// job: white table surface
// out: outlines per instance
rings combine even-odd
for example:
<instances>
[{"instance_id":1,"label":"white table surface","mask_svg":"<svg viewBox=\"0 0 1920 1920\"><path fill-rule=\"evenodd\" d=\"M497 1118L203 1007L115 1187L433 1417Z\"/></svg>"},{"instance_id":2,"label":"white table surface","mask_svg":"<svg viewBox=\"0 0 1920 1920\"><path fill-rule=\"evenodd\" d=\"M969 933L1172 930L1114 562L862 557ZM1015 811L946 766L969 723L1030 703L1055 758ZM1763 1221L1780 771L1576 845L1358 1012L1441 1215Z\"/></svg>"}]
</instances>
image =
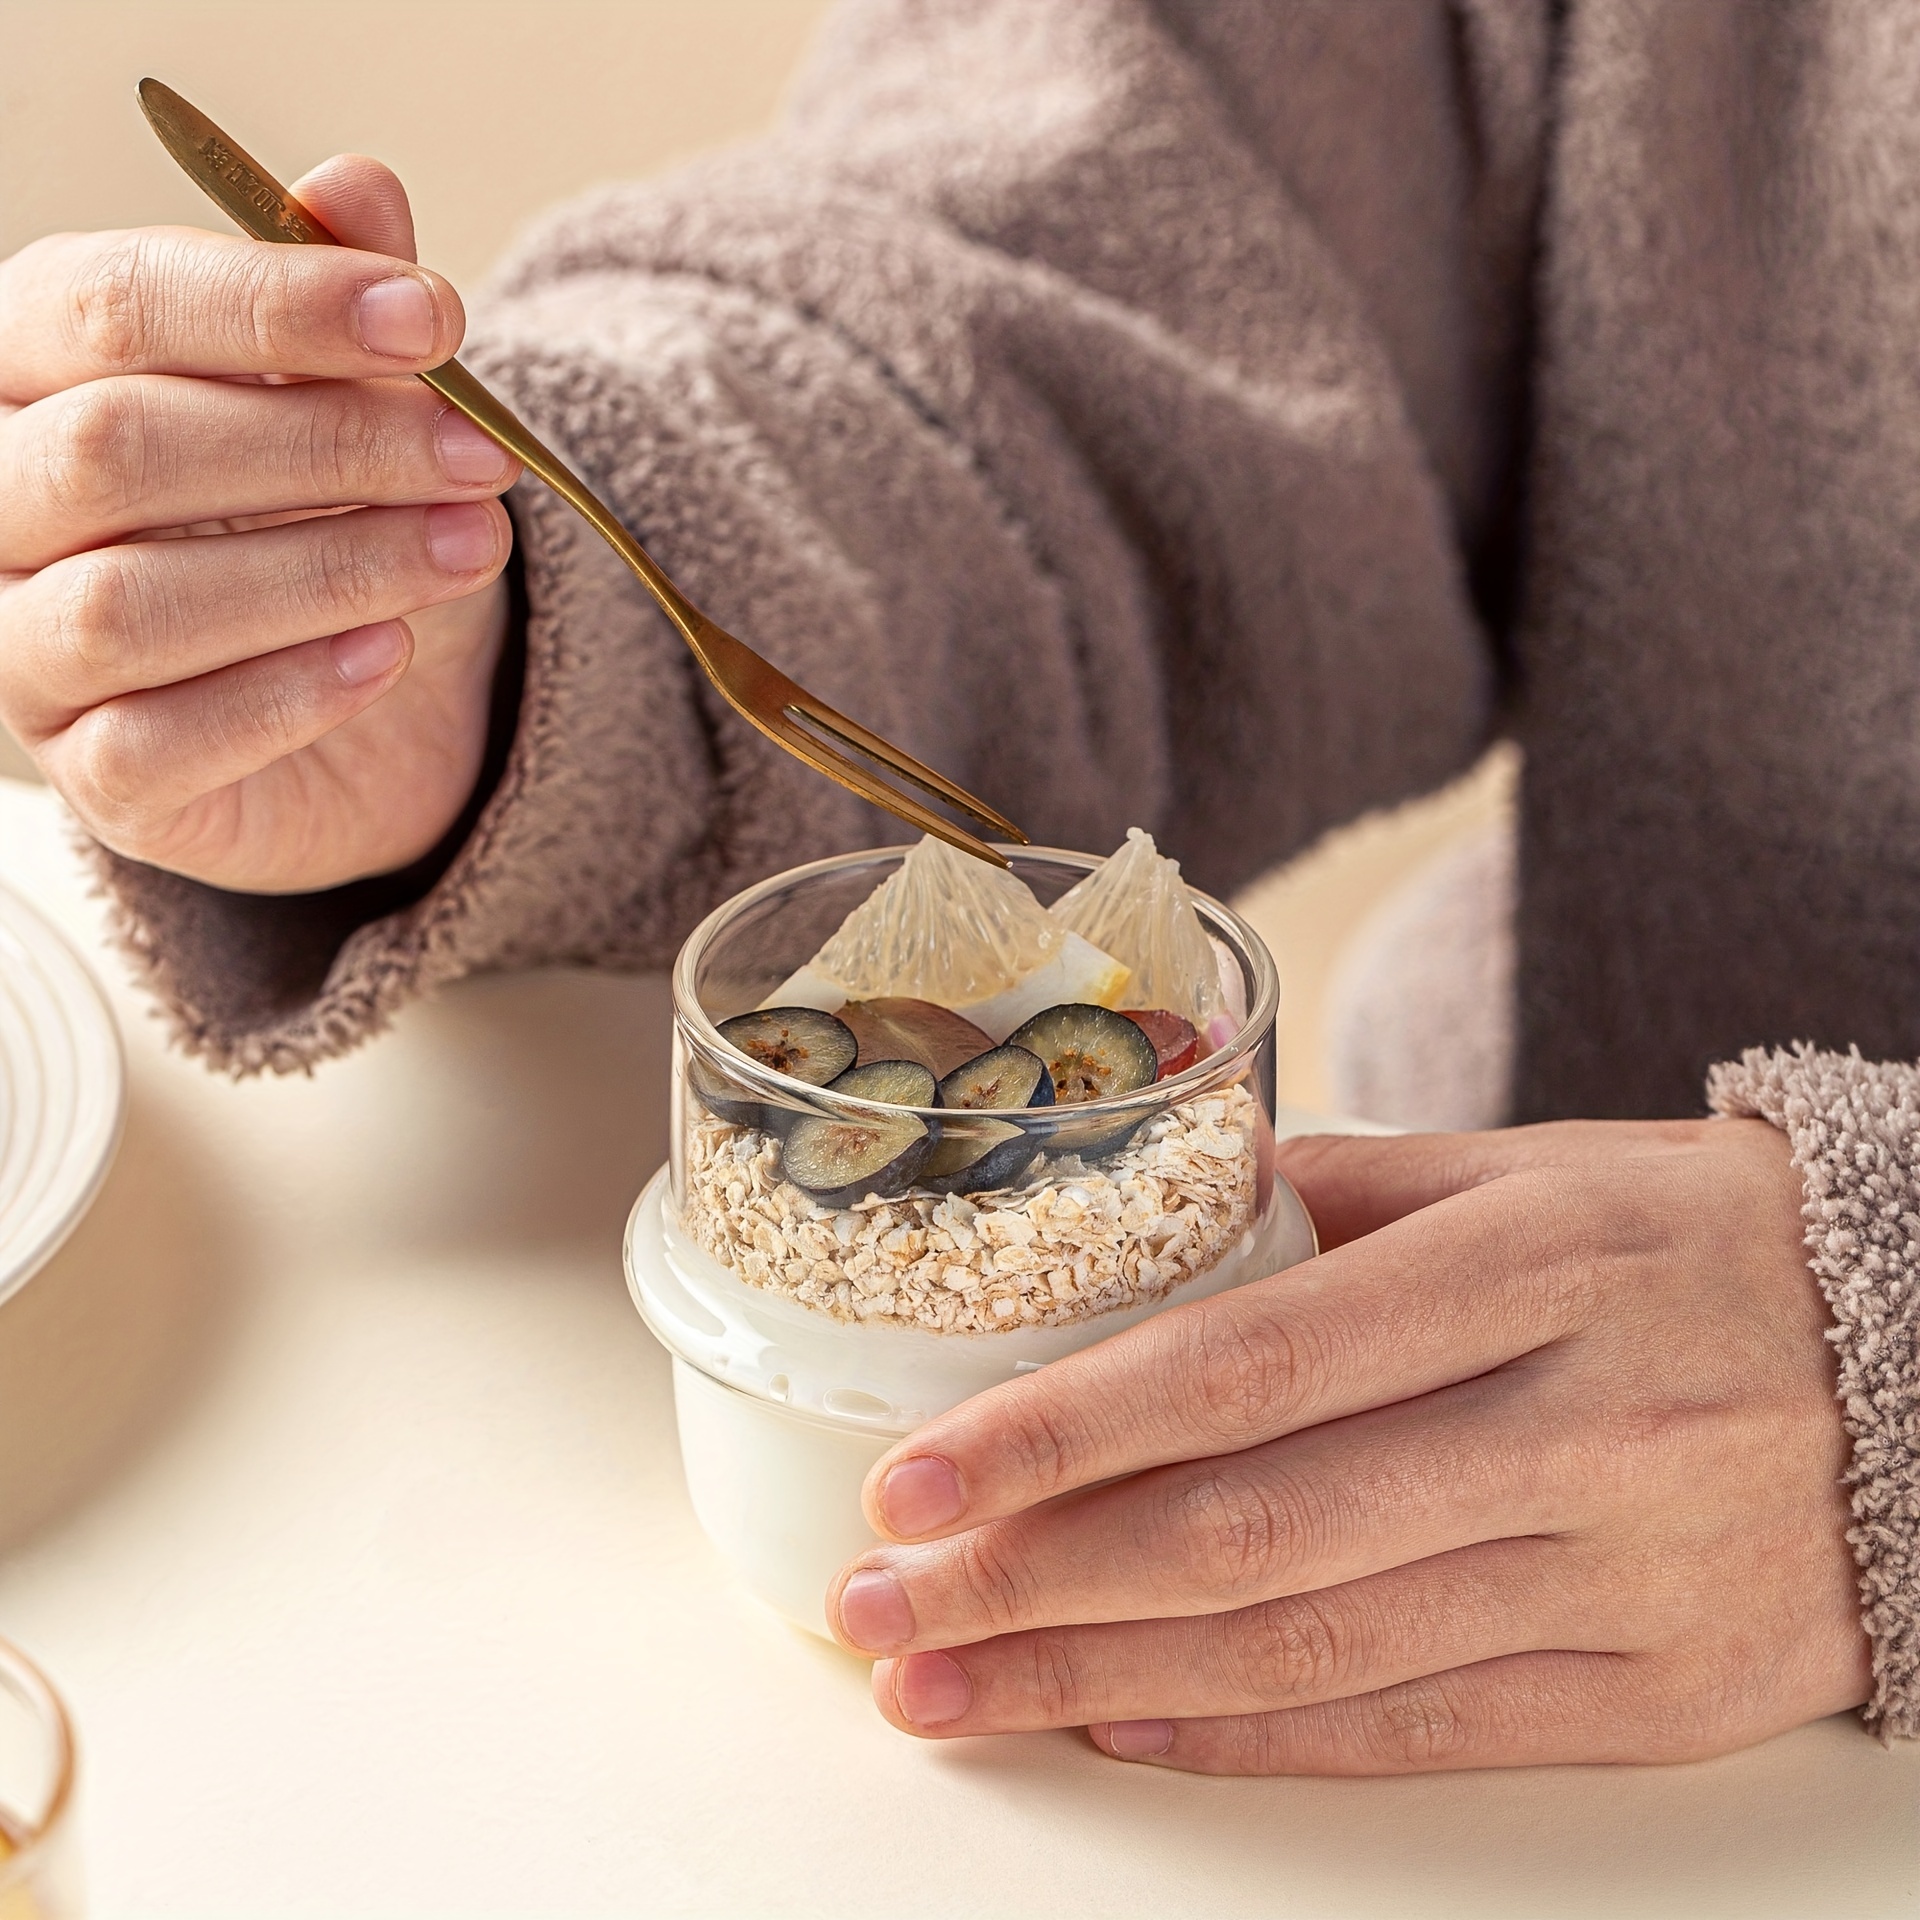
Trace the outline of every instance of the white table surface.
<instances>
[{"instance_id":1,"label":"white table surface","mask_svg":"<svg viewBox=\"0 0 1920 1920\"><path fill-rule=\"evenodd\" d=\"M100 963L127 1034L132 1104L123 1154L97 1209L56 1262L0 1313L0 1629L41 1655L73 1701L84 1736L84 1842L96 1916L733 1915L1629 1916L1920 1914L1920 1752L1887 1753L1841 1718L1714 1763L1667 1770L1569 1769L1364 1782L1203 1780L1109 1763L1072 1734L924 1746L890 1731L869 1707L864 1666L782 1625L727 1582L694 1523L680 1485L665 1360L627 1303L616 1255L626 1205L664 1151L665 982L552 974L475 981L407 1014L389 1037L311 1078L231 1085L176 1057L110 957L47 795L0 781L0 877L45 906Z\"/></svg>"}]
</instances>

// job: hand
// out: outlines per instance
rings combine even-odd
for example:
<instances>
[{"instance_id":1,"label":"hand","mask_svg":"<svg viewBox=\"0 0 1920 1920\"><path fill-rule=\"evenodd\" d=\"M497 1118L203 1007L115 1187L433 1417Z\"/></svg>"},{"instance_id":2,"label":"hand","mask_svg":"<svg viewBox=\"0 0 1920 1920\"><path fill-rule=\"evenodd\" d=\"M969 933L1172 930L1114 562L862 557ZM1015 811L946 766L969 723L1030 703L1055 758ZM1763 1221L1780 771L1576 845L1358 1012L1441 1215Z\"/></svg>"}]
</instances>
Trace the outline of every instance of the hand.
<instances>
[{"instance_id":1,"label":"hand","mask_svg":"<svg viewBox=\"0 0 1920 1920\"><path fill-rule=\"evenodd\" d=\"M470 796L484 752L491 678L504 633L510 524L498 500L518 466L410 374L451 357L465 329L460 299L441 277L415 267L409 208L398 180L371 160L332 160L297 184L297 195L354 248L274 246L180 228L51 237L0 263L0 714L89 830L116 852L230 889L308 891L404 866L437 844Z\"/></svg>"},{"instance_id":2,"label":"hand","mask_svg":"<svg viewBox=\"0 0 1920 1920\"><path fill-rule=\"evenodd\" d=\"M1848 1461L1820 1300L1802 1254L1798 1186L1783 1137L1760 1121L1556 1125L1480 1135L1301 1140L1282 1155L1330 1250L1314 1262L1160 1317L936 1418L892 1450L867 1481L868 1518L890 1540L838 1576L827 1605L845 1643L873 1655L880 1710L904 1731L935 1736L1083 1725L1110 1756L1223 1773L1367 1773L1550 1762L1681 1760L1729 1749L1866 1699L1870 1680L1840 1479Z\"/></svg>"}]
</instances>

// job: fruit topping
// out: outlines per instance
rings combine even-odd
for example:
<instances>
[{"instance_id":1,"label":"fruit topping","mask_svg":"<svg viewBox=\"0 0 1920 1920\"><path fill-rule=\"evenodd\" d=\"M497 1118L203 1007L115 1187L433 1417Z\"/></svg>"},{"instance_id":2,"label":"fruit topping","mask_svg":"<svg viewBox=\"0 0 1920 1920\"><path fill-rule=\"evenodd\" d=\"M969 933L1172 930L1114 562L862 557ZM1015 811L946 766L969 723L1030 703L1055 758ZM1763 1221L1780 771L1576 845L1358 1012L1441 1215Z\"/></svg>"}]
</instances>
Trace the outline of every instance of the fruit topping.
<instances>
[{"instance_id":1,"label":"fruit topping","mask_svg":"<svg viewBox=\"0 0 1920 1920\"><path fill-rule=\"evenodd\" d=\"M1174 860L1159 854L1150 835L1134 827L1119 850L1052 905L1052 916L1130 969L1127 997L1137 1004L1170 1009L1205 1032L1214 1016L1225 1010L1216 954Z\"/></svg>"},{"instance_id":2,"label":"fruit topping","mask_svg":"<svg viewBox=\"0 0 1920 1920\"><path fill-rule=\"evenodd\" d=\"M997 1042L1038 1009L1067 1000L1113 1004L1127 989L1127 969L1042 908L1018 877L927 838L908 851L900 866L853 911L809 963L776 990L776 1001L837 1011L848 1002L910 996L954 1010Z\"/></svg>"},{"instance_id":3,"label":"fruit topping","mask_svg":"<svg viewBox=\"0 0 1920 1920\"><path fill-rule=\"evenodd\" d=\"M1200 1037L1193 1024L1181 1016L1164 1009L1122 1009L1123 1017L1138 1026L1154 1045L1158 1056L1157 1079L1165 1079L1195 1064L1200 1056Z\"/></svg>"},{"instance_id":4,"label":"fruit topping","mask_svg":"<svg viewBox=\"0 0 1920 1920\"><path fill-rule=\"evenodd\" d=\"M929 1108L938 1104L937 1086L932 1072L919 1061L888 1057L853 1067L831 1082L830 1091L866 1101L895 1106Z\"/></svg>"},{"instance_id":5,"label":"fruit topping","mask_svg":"<svg viewBox=\"0 0 1920 1920\"><path fill-rule=\"evenodd\" d=\"M984 1051L952 1071L940 1083L938 1091L942 1107L973 1110L1016 1109L1055 1104L1055 1085L1044 1060L1023 1046L1008 1044Z\"/></svg>"},{"instance_id":6,"label":"fruit topping","mask_svg":"<svg viewBox=\"0 0 1920 1920\"><path fill-rule=\"evenodd\" d=\"M1134 1092L1153 1083L1159 1070L1156 1047L1138 1025L1108 1008L1073 1002L1044 1010L1019 1028L1009 1043L1032 1051L1045 1062L1057 1104L1065 1106ZM1089 1159L1119 1149L1148 1117L1144 1114L1123 1118L1062 1122L1048 1144L1053 1151Z\"/></svg>"},{"instance_id":7,"label":"fruit topping","mask_svg":"<svg viewBox=\"0 0 1920 1920\"><path fill-rule=\"evenodd\" d=\"M826 1086L852 1067L858 1054L858 1040L848 1025L829 1013L806 1007L780 1006L737 1016L719 1024L718 1033L730 1045L764 1067L815 1086Z\"/></svg>"},{"instance_id":8,"label":"fruit topping","mask_svg":"<svg viewBox=\"0 0 1920 1920\"><path fill-rule=\"evenodd\" d=\"M935 1192L967 1194L1014 1184L1040 1150L1040 1143L1021 1127L1006 1121L983 1119L943 1125L942 1135L920 1168L916 1184Z\"/></svg>"},{"instance_id":9,"label":"fruit topping","mask_svg":"<svg viewBox=\"0 0 1920 1920\"><path fill-rule=\"evenodd\" d=\"M1130 1093L1154 1082L1158 1072L1158 1056L1154 1045L1141 1028L1122 1015L1095 1004L1067 1003L1049 1008L1030 1019L1011 1037L1010 1044L1039 1055L1050 1076L1056 1102L1065 1105Z\"/></svg>"},{"instance_id":10,"label":"fruit topping","mask_svg":"<svg viewBox=\"0 0 1920 1920\"><path fill-rule=\"evenodd\" d=\"M858 1043L860 1064L887 1059L915 1060L927 1067L936 1078L943 1078L960 1065L985 1052L992 1044L989 1036L967 1019L931 1002L907 997L885 997L847 1002L839 1011L839 1019L853 1032Z\"/></svg>"},{"instance_id":11,"label":"fruit topping","mask_svg":"<svg viewBox=\"0 0 1920 1920\"><path fill-rule=\"evenodd\" d=\"M825 1085L847 1069L856 1057L857 1045L854 1034L834 1016L806 1007L779 1007L742 1015L720 1023L717 1031L728 1044L762 1066L814 1085ZM755 1099L697 1057L689 1064L689 1084L702 1105L718 1118L743 1126L776 1129L788 1118L786 1110Z\"/></svg>"},{"instance_id":12,"label":"fruit topping","mask_svg":"<svg viewBox=\"0 0 1920 1920\"><path fill-rule=\"evenodd\" d=\"M1032 1133L1013 1123L987 1119L943 1121L941 1136L920 1171L920 1184L941 1192L968 1193L1011 1184L1033 1159L1041 1143ZM1023 1047L1008 1045L988 1050L958 1067L939 1084L940 1105L957 1110L1006 1110L1052 1106L1055 1086L1043 1060Z\"/></svg>"},{"instance_id":13,"label":"fruit topping","mask_svg":"<svg viewBox=\"0 0 1920 1920\"><path fill-rule=\"evenodd\" d=\"M864 1121L814 1114L793 1121L782 1149L785 1176L823 1205L848 1208L867 1196L889 1197L912 1186L935 1141L926 1123L905 1112L882 1120ZM931 1106L937 1094L931 1072L917 1062L887 1060L849 1069L834 1084L830 1091L889 1105Z\"/></svg>"}]
</instances>

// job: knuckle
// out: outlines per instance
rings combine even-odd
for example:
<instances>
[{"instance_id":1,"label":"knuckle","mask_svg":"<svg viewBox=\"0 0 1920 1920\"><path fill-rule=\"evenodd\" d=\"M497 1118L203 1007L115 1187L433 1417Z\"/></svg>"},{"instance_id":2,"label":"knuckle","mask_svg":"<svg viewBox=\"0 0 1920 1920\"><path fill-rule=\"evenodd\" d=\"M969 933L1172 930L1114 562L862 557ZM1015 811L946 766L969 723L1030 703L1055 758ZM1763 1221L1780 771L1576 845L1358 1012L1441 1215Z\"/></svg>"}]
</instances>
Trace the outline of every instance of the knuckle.
<instances>
[{"instance_id":1,"label":"knuckle","mask_svg":"<svg viewBox=\"0 0 1920 1920\"><path fill-rule=\"evenodd\" d=\"M152 339L144 299L151 257L150 237L138 232L120 236L93 254L71 283L67 319L70 339L85 363L111 373L132 372L144 363Z\"/></svg>"},{"instance_id":2,"label":"knuckle","mask_svg":"<svg viewBox=\"0 0 1920 1920\"><path fill-rule=\"evenodd\" d=\"M1231 1444L1246 1445L1271 1437L1300 1402L1304 1383L1310 1376L1311 1360L1299 1333L1272 1319L1251 1330L1230 1314L1197 1313L1189 1330L1191 1370L1211 1432Z\"/></svg>"},{"instance_id":3,"label":"knuckle","mask_svg":"<svg viewBox=\"0 0 1920 1920\"><path fill-rule=\"evenodd\" d=\"M217 270L218 287L210 303L213 310L231 315L242 342L260 364L270 367L292 362L298 327L288 285L290 265L282 249L246 249L222 255Z\"/></svg>"},{"instance_id":4,"label":"knuckle","mask_svg":"<svg viewBox=\"0 0 1920 1920\"><path fill-rule=\"evenodd\" d=\"M1056 1630L1033 1633L1027 1645L1030 1689L1036 1707L1050 1724L1077 1724L1085 1717L1083 1703L1084 1688L1072 1636Z\"/></svg>"},{"instance_id":5,"label":"knuckle","mask_svg":"<svg viewBox=\"0 0 1920 1920\"><path fill-rule=\"evenodd\" d=\"M411 467L397 433L380 408L360 392L347 387L330 385L310 389L314 409L305 445L306 471L301 477L330 499L376 497L396 477Z\"/></svg>"},{"instance_id":6,"label":"knuckle","mask_svg":"<svg viewBox=\"0 0 1920 1920\"><path fill-rule=\"evenodd\" d=\"M1257 1703L1320 1699L1338 1691L1355 1662L1346 1625L1313 1595L1293 1597L1254 1608L1233 1621L1231 1659L1237 1684Z\"/></svg>"},{"instance_id":7,"label":"knuckle","mask_svg":"<svg viewBox=\"0 0 1920 1920\"><path fill-rule=\"evenodd\" d=\"M388 554L366 526L353 524L367 519L362 513L326 519L318 524L326 530L307 549L308 573L303 594L314 609L328 617L329 623L345 627L371 619L380 607L392 573Z\"/></svg>"},{"instance_id":8,"label":"knuckle","mask_svg":"<svg viewBox=\"0 0 1920 1920\"><path fill-rule=\"evenodd\" d=\"M1179 1488L1173 1496L1175 1525L1187 1542L1187 1571L1201 1580L1211 1593L1262 1598L1288 1566L1298 1561L1305 1546L1326 1530L1311 1498L1298 1484L1270 1473L1250 1472L1223 1465Z\"/></svg>"},{"instance_id":9,"label":"knuckle","mask_svg":"<svg viewBox=\"0 0 1920 1920\"><path fill-rule=\"evenodd\" d=\"M1472 1729L1445 1675L1433 1675L1399 1685L1378 1696L1379 1712L1374 1727L1375 1744L1381 1756L1394 1764L1412 1768L1433 1767L1463 1755L1472 1744Z\"/></svg>"},{"instance_id":10,"label":"knuckle","mask_svg":"<svg viewBox=\"0 0 1920 1920\"><path fill-rule=\"evenodd\" d=\"M71 390L59 404L42 443L39 478L45 497L73 519L92 520L120 512L136 498L140 488L146 438L138 389L119 382L96 382Z\"/></svg>"},{"instance_id":11,"label":"knuckle","mask_svg":"<svg viewBox=\"0 0 1920 1920\"><path fill-rule=\"evenodd\" d=\"M118 673L129 658L138 654L145 636L145 607L127 572L115 557L103 553L78 556L63 570L49 615L53 648L84 682L105 681Z\"/></svg>"},{"instance_id":12,"label":"knuckle","mask_svg":"<svg viewBox=\"0 0 1920 1920\"><path fill-rule=\"evenodd\" d=\"M967 1600L969 1612L995 1633L1011 1631L1023 1625L1032 1616L1033 1583L1015 1551L990 1528L960 1540L954 1566Z\"/></svg>"},{"instance_id":13,"label":"knuckle","mask_svg":"<svg viewBox=\"0 0 1920 1920\"><path fill-rule=\"evenodd\" d=\"M112 705L97 709L71 731L61 759L61 792L97 837L120 851L138 856L145 844L150 810L143 769L146 761L135 729L124 712Z\"/></svg>"},{"instance_id":14,"label":"knuckle","mask_svg":"<svg viewBox=\"0 0 1920 1920\"><path fill-rule=\"evenodd\" d=\"M1022 1410L1022 1417L1008 1425L1002 1437L1021 1480L1046 1498L1077 1483L1077 1472L1082 1451L1079 1437L1071 1423L1062 1417L1038 1394L1031 1405Z\"/></svg>"}]
</instances>

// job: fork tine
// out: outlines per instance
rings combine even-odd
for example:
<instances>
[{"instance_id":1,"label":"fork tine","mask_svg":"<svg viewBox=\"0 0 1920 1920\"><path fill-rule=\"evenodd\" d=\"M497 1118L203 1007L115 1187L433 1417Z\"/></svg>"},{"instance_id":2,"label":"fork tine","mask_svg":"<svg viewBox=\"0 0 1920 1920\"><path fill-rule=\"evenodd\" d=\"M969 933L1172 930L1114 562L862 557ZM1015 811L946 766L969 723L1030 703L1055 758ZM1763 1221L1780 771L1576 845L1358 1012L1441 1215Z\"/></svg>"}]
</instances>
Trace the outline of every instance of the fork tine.
<instances>
[{"instance_id":1,"label":"fork tine","mask_svg":"<svg viewBox=\"0 0 1920 1920\"><path fill-rule=\"evenodd\" d=\"M1000 838L1024 845L1029 837L1013 823L950 780L795 685L794 696L786 702L789 711L834 736L949 805L995 831Z\"/></svg>"},{"instance_id":2,"label":"fork tine","mask_svg":"<svg viewBox=\"0 0 1920 1920\"><path fill-rule=\"evenodd\" d=\"M863 798L965 853L1002 868L1010 867L1008 859L995 848L937 814L912 797L886 785L869 770L820 738L802 730L783 712L768 717L743 708L738 709L759 730L808 766Z\"/></svg>"}]
</instances>

